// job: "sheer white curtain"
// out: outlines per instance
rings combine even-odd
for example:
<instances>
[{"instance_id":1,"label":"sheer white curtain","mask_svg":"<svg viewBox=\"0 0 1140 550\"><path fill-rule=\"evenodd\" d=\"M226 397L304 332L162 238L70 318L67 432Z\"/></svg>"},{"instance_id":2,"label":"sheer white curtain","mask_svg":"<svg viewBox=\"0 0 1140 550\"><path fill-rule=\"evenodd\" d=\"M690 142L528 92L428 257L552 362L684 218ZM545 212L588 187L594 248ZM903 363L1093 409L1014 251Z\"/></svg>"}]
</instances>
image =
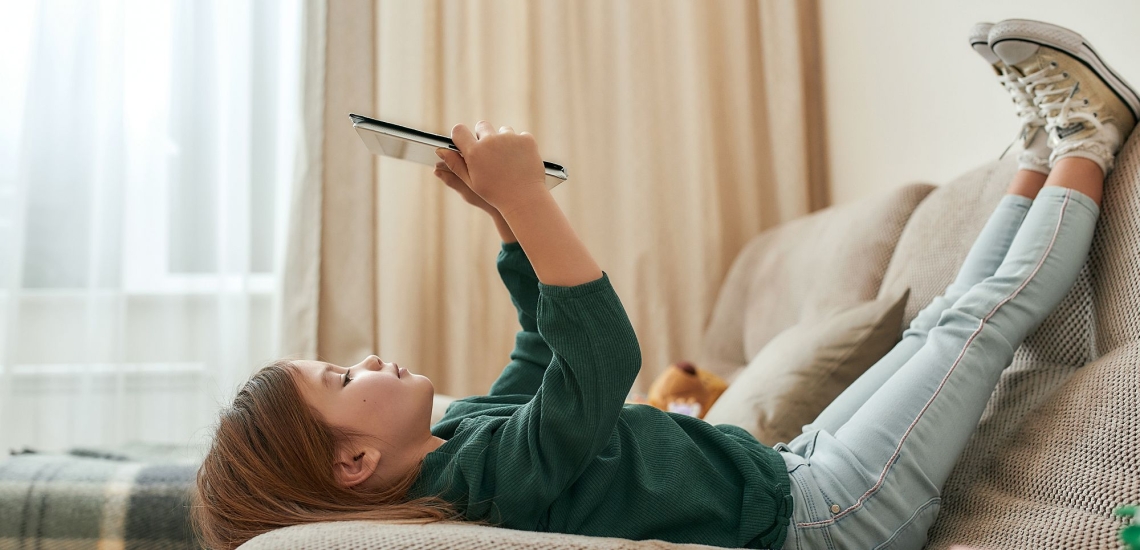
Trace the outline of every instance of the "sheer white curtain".
<instances>
[{"instance_id":1,"label":"sheer white curtain","mask_svg":"<svg viewBox=\"0 0 1140 550\"><path fill-rule=\"evenodd\" d=\"M279 309L278 291L301 116L299 108L302 0L42 0L0 3L0 278L0 449L58 450L73 447L112 447L135 441L199 445L215 418L217 408L255 368L276 358Z\"/></svg>"}]
</instances>

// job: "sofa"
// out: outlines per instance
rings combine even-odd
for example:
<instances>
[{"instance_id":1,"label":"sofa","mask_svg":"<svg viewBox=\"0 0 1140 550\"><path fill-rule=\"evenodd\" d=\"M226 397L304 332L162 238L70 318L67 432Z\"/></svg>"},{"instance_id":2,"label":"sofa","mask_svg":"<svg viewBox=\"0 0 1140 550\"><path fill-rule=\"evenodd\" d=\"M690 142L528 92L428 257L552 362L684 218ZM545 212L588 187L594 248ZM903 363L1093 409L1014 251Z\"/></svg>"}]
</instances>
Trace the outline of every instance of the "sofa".
<instances>
[{"instance_id":1,"label":"sofa","mask_svg":"<svg viewBox=\"0 0 1140 550\"><path fill-rule=\"evenodd\" d=\"M1097 549L1120 547L1118 534L1125 521L1112 513L1122 504L1140 502L1140 139L1134 134L1126 143L1106 184L1102 212L1089 260L1065 300L1021 346L999 382L973 436L945 487L939 517L930 531L928 548L943 549L958 544L990 549L1058 548ZM757 235L741 250L725 279L709 319L697 363L731 379L774 335L794 324L843 307L910 289L903 327L951 282L961 262L1016 170L1015 154L983 165L941 186L913 184L791 221ZM548 548L647 549L713 548L707 546L530 532L452 523L422 526L347 522L294 526L261 535L242 546L242 550L278 548Z\"/></svg>"},{"instance_id":2,"label":"sofa","mask_svg":"<svg viewBox=\"0 0 1140 550\"><path fill-rule=\"evenodd\" d=\"M930 531L929 548L944 549L956 544L991 549L1057 548L1082 549L1119 548L1118 533L1125 521L1112 513L1121 505L1140 501L1140 137L1128 139L1106 184L1104 203L1090 257L1075 286L1054 313L1027 339L1005 371L974 434L945 487L939 517ZM1016 169L1013 154L983 165L943 185L912 184L788 222L757 235L739 253L726 276L708 321L696 363L730 379L774 336L790 326L834 310L910 289L901 332L918 311L950 283L967 251ZM242 550L321 548L326 549L409 548L505 549L588 548L592 549L713 548L708 546L521 531L451 522L415 526L353 521L292 526L260 535L241 546ZM26 488L8 483L6 494L28 499L50 491L49 484ZM450 398L439 396L434 414L441 417ZM0 533L0 541L13 541L12 533Z\"/></svg>"}]
</instances>

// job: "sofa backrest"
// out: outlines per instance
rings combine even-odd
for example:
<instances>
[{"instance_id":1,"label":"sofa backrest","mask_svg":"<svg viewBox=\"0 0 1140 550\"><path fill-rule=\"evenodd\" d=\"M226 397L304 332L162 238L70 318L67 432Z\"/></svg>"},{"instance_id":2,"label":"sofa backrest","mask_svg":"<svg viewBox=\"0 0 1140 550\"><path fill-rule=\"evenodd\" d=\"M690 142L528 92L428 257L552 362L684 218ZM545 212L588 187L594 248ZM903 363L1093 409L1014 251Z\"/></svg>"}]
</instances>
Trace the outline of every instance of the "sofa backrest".
<instances>
[{"instance_id":1,"label":"sofa backrest","mask_svg":"<svg viewBox=\"0 0 1140 550\"><path fill-rule=\"evenodd\" d=\"M722 285L706 326L697 364L729 380L775 335L798 322L875 298L898 239L914 208L934 187L927 184L912 184L901 188L844 205L828 208L767 230L750 240L737 256Z\"/></svg>"},{"instance_id":2,"label":"sofa backrest","mask_svg":"<svg viewBox=\"0 0 1140 550\"><path fill-rule=\"evenodd\" d=\"M1011 367L1006 369L971 440L942 492L942 507L927 547L941 549L957 543L987 548L1115 548L1121 521L1112 511L1122 504L1140 502L1140 253L1140 136L1128 140L1106 185L1102 211L1089 259L1068 297L1018 349ZM962 260L1017 168L1012 154L1003 161L991 162L935 190L916 208L903 233L884 278L881 294L910 287L912 291L906 322L951 282Z\"/></svg>"}]
</instances>

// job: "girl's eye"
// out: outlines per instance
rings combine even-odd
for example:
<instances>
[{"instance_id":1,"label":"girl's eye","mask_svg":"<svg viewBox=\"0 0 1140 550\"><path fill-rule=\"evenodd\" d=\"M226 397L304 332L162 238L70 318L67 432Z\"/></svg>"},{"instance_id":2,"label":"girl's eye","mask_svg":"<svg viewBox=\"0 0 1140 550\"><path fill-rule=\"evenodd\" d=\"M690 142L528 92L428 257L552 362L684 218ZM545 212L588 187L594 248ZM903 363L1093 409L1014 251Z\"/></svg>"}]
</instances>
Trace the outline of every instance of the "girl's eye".
<instances>
[{"instance_id":1,"label":"girl's eye","mask_svg":"<svg viewBox=\"0 0 1140 550\"><path fill-rule=\"evenodd\" d=\"M351 369L348 369L342 376L342 377L345 381L342 383L342 387L346 386L348 382L352 380L348 375Z\"/></svg>"}]
</instances>

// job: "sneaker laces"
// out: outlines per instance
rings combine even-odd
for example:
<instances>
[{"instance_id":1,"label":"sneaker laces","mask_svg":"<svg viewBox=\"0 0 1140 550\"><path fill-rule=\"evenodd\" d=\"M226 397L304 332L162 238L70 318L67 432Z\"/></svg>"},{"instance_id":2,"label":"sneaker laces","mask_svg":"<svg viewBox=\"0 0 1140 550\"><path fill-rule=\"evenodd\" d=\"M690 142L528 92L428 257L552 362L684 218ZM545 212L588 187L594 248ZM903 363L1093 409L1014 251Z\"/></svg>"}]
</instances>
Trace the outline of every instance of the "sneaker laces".
<instances>
[{"instance_id":1,"label":"sneaker laces","mask_svg":"<svg viewBox=\"0 0 1140 550\"><path fill-rule=\"evenodd\" d=\"M1104 128L1101 122L1095 115L1079 110L1088 104L1087 98L1073 106L1073 100L1080 87L1080 82L1074 82L1073 86L1061 87L1055 84L1070 77L1067 72L1049 74L1050 70L1057 67L1056 62L1051 62L1048 67L1029 74L1019 80L1034 97L1034 102L1046 118L1045 128L1051 138L1056 135L1059 142L1060 138L1054 130L1067 128L1077 121L1088 121L1099 131ZM1059 113L1054 118L1048 115L1054 112Z\"/></svg>"},{"instance_id":2,"label":"sneaker laces","mask_svg":"<svg viewBox=\"0 0 1140 550\"><path fill-rule=\"evenodd\" d=\"M1029 132L1031 128L1044 126L1046 122L1041 116L1033 95L1027 90L1026 86L1017 75L1007 67L1001 66L998 78L999 82L1011 96L1017 108L1017 116L1022 122L1017 135L998 159L1002 158L1019 139L1026 145L1030 142L1034 134Z\"/></svg>"}]
</instances>

